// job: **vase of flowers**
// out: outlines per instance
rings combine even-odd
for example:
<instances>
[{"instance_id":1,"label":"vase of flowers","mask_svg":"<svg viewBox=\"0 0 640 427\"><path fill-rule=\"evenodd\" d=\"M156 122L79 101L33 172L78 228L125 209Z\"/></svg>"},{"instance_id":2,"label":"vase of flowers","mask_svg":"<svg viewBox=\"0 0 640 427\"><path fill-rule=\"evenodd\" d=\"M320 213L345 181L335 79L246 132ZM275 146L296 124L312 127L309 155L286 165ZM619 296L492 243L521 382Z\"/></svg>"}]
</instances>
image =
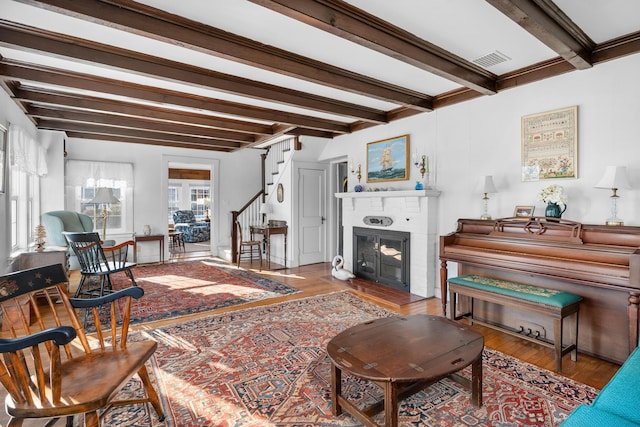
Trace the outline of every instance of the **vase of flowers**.
<instances>
[{"instance_id":1,"label":"vase of flowers","mask_svg":"<svg viewBox=\"0 0 640 427\"><path fill-rule=\"evenodd\" d=\"M562 186L553 184L543 189L538 195L538 200L547 203L545 213L545 217L560 218L566 209L567 197Z\"/></svg>"}]
</instances>

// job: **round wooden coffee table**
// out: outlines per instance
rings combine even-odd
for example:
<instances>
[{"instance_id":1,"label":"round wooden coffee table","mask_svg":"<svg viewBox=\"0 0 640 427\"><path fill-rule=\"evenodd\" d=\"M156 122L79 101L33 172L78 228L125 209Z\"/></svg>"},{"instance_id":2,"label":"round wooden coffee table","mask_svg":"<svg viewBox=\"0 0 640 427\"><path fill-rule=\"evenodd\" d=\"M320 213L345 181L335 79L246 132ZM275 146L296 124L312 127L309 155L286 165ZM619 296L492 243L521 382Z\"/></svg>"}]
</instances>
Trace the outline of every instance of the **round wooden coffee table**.
<instances>
[{"instance_id":1,"label":"round wooden coffee table","mask_svg":"<svg viewBox=\"0 0 640 427\"><path fill-rule=\"evenodd\" d=\"M327 350L332 362L331 373L331 385L332 413L339 416L344 409L366 426L379 426L371 417L384 409L385 426L398 426L398 402L447 376L471 388L472 404L478 407L482 406L482 353L484 346L484 337L466 326L440 316L412 315L377 319L357 325L342 332L329 341ZM358 408L341 394L342 372L377 383L385 390L383 400L363 409ZM453 374L472 364L472 381Z\"/></svg>"}]
</instances>

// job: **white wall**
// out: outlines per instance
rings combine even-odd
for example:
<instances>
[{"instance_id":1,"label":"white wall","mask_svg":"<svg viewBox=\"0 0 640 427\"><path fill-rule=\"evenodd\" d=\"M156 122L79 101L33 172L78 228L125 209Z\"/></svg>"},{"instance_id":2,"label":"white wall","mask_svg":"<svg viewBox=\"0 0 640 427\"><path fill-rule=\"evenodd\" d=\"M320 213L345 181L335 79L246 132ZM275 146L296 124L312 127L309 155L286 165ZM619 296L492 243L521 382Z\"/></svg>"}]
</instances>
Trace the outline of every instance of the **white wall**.
<instances>
[{"instance_id":1,"label":"white wall","mask_svg":"<svg viewBox=\"0 0 640 427\"><path fill-rule=\"evenodd\" d=\"M593 188L608 164L627 166L633 189L620 191L619 213L627 225L640 225L640 150L637 143L640 136L640 86L637 81L640 64L640 54L547 80L504 91L494 96L481 98L340 137L328 142L318 157L318 161L335 161L346 156L366 166L365 149L366 143L404 134L410 134L412 147L430 156L434 185L441 192L438 215L439 235L453 231L456 219L462 217L479 217L483 210L481 194L474 189L481 175L493 175L499 192L491 197L489 211L494 217L511 216L515 205L535 204L537 214L542 214L544 206L535 199L540 189L551 183L560 182L569 194L568 208L563 217L586 223L603 223L609 212L609 191ZM167 226L162 197L163 157L192 159L198 164L204 159L219 161L219 179L220 239L229 235L229 212L240 207L259 187L259 156L255 150L242 150L231 154L142 145L68 139L67 144L68 158L134 162L135 184L135 228L138 233L146 223L157 229ZM520 119L525 115L566 107L578 104L579 128L579 179L520 182ZM50 174L43 179L43 210L63 208L63 177L62 138L58 135L39 136L47 139ZM35 129L4 91L0 91L0 123L7 126L16 122L35 135ZM7 194L0 194L0 240L0 260L6 261L9 253L9 216ZM392 185L397 189L411 189L419 177L418 170L412 167L410 180ZM303 139L303 144L313 144L313 139ZM227 245L222 239L215 244Z\"/></svg>"},{"instance_id":2,"label":"white wall","mask_svg":"<svg viewBox=\"0 0 640 427\"><path fill-rule=\"evenodd\" d=\"M183 163L212 164L212 183L215 201L213 206L219 211L212 213L214 220L212 224L212 251L215 255L220 248L229 246L230 226L231 220L229 212L240 208L260 187L260 151L249 149L233 153L183 149L142 144L130 144L93 140L81 140L70 138L66 141L67 159L94 160L121 162L132 162L134 171L134 231L142 235L144 225L149 224L154 232L166 234L167 224L166 202L167 194L167 166L169 161ZM43 206L52 206L56 200L63 204L63 198L58 198L59 188L64 194L64 181L63 168L58 168L43 179L43 186L55 183L54 200L47 194L43 194ZM139 262L154 261L158 259L158 246L151 244L140 245L138 256ZM129 239L131 235L109 235L118 242ZM48 154L52 153L56 156L63 151L59 147L48 149ZM64 209L62 205L54 208ZM168 250L165 244L165 256ZM54 163L60 160L51 159Z\"/></svg>"},{"instance_id":3,"label":"white wall","mask_svg":"<svg viewBox=\"0 0 640 427\"><path fill-rule=\"evenodd\" d=\"M607 165L626 165L632 189L620 191L619 215L627 225L640 225L640 89L637 79L640 69L640 54L596 66L589 70L575 72L502 92L494 96L484 97L337 138L327 145L320 158L327 161L347 155L364 169L366 164L366 143L409 133L411 146L430 157L435 187L442 192L439 202L438 222L440 235L454 231L457 218L479 218L483 210L482 195L477 188L481 175L493 175L499 193L490 196L489 211L494 218L512 216L515 205L536 205L535 215L544 215L544 204L536 200L539 190L552 183L562 184L568 194L568 207L563 218L590 224L602 224L609 215L611 191L593 188ZM546 180L535 182L522 182L520 175L521 144L520 127L522 116L566 107L578 104L578 178L567 180ZM420 177L417 168L412 166L410 181L388 183L396 189L411 189ZM355 185L354 179L349 180L350 189Z\"/></svg>"},{"instance_id":4,"label":"white wall","mask_svg":"<svg viewBox=\"0 0 640 427\"><path fill-rule=\"evenodd\" d=\"M502 92L494 96L481 98L337 138L328 144L321 156L322 161L349 154L349 159L366 166L365 143L409 133L412 147L430 156L435 187L441 191L439 221L442 234L452 230L457 217L478 218L482 212L482 195L476 188L481 175L493 175L499 193L492 195L489 208L494 217L511 216L515 205L536 205L536 214L544 214L544 205L536 200L539 190L552 183L562 184L569 195L568 208L563 218L589 223L603 223L610 211L609 190L593 188L607 165L626 165L632 189L620 191L619 213L627 225L640 225L640 101L640 85L636 82L640 68L640 54L599 65L589 70L575 72ZM522 182L520 176L520 122L522 116L578 104L578 179L546 180L535 182ZM417 168L412 167L410 181L392 183L396 189L410 189L420 177Z\"/></svg>"}]
</instances>

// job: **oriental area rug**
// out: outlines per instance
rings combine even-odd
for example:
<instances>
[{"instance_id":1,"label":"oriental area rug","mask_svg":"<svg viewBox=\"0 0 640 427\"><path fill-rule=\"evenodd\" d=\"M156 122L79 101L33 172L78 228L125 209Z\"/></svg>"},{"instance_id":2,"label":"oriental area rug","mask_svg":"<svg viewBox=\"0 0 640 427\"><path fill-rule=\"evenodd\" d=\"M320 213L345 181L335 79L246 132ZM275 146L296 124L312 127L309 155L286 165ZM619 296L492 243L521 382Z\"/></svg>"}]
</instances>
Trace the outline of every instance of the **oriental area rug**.
<instances>
[{"instance_id":1,"label":"oriental area rug","mask_svg":"<svg viewBox=\"0 0 640 427\"><path fill-rule=\"evenodd\" d=\"M131 316L132 324L154 321L208 311L300 292L297 289L232 265L209 259L202 260L135 267L132 272L137 284L145 290L144 297L133 301ZM117 290L131 286L131 282L122 272L111 277L113 288Z\"/></svg>"},{"instance_id":2,"label":"oriental area rug","mask_svg":"<svg viewBox=\"0 0 640 427\"><path fill-rule=\"evenodd\" d=\"M203 426L360 426L359 422L346 413L334 418L331 412L330 391L330 361L326 353L326 345L332 337L349 327L367 320L395 314L345 291L204 317L196 320L136 332L131 339L155 339L160 345L152 361L152 376L159 389L167 420L163 423L158 422L149 404L114 409L106 415L104 425ZM558 426L579 403L591 403L598 390L486 348L483 357L483 382L484 404L480 409L471 406L470 391L446 378L400 403L400 426L476 426L480 427L535 426ZM381 398L383 392L378 386L343 374L343 391L362 408ZM141 390L138 383L131 382L125 393L131 398ZM468 367L462 374L470 378Z\"/></svg>"}]
</instances>

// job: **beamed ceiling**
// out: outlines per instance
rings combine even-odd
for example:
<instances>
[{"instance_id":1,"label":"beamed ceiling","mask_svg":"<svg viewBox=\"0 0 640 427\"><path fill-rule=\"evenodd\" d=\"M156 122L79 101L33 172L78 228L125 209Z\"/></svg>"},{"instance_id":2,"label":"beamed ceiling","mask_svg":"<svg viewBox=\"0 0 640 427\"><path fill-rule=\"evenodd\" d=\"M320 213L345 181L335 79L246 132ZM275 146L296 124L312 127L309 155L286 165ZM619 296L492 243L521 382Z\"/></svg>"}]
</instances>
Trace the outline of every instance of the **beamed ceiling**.
<instances>
[{"instance_id":1,"label":"beamed ceiling","mask_svg":"<svg viewBox=\"0 0 640 427\"><path fill-rule=\"evenodd\" d=\"M500 92L525 84L571 72L578 72L640 51L640 1L634 0L267 0L61 0L25 1L0 0L0 75L3 87L38 128L65 132L68 138L173 146L230 152L243 148L259 146L285 135L334 137L485 96L500 96Z\"/></svg>"}]
</instances>

